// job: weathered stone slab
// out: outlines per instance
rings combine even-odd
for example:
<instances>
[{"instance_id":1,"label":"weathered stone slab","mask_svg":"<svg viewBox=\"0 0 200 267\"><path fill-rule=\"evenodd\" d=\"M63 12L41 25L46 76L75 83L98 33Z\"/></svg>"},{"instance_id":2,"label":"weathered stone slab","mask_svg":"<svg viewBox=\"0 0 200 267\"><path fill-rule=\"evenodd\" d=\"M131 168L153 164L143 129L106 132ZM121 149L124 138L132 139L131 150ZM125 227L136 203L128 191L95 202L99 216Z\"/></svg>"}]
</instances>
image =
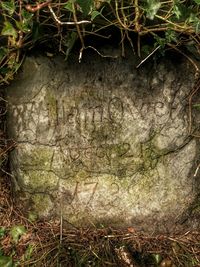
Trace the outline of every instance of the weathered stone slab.
<instances>
[{"instance_id":1,"label":"weathered stone slab","mask_svg":"<svg viewBox=\"0 0 200 267\"><path fill-rule=\"evenodd\" d=\"M61 58L49 59L42 57L33 57L27 58L22 71L13 85L8 88L8 132L10 137L17 141L18 145L10 155L10 163L15 182L16 189L22 192L19 196L29 208L34 210L41 216L47 217L60 216L61 209L64 220L72 224L84 226L91 224L107 224L120 226L133 225L146 230L159 229L165 230L179 223L184 217L196 196L198 184L194 174L199 158L199 147L198 140L188 135L189 120L188 107L188 95L194 83L194 77L189 65L185 62L175 65L167 59L163 60L158 63L149 63L136 71L134 54L127 59L106 59L94 55L88 55L81 64L75 61L64 62ZM194 121L192 126L197 128Z\"/></svg>"}]
</instances>

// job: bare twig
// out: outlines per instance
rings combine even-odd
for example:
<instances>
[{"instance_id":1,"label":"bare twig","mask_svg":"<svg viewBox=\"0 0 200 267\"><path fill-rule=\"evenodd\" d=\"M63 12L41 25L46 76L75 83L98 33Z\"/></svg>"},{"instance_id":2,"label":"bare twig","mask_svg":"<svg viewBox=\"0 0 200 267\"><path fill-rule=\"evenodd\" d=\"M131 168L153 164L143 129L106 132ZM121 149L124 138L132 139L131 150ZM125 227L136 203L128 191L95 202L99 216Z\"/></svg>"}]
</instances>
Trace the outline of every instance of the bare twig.
<instances>
[{"instance_id":1,"label":"bare twig","mask_svg":"<svg viewBox=\"0 0 200 267\"><path fill-rule=\"evenodd\" d=\"M92 21L84 20L80 21L68 22L63 22L59 20L52 8L50 4L49 3L48 7L56 22L61 25L77 25L86 24L90 24L91 22Z\"/></svg>"},{"instance_id":2,"label":"bare twig","mask_svg":"<svg viewBox=\"0 0 200 267\"><path fill-rule=\"evenodd\" d=\"M198 172L200 168L200 162L196 169L194 175L194 177L196 177Z\"/></svg>"},{"instance_id":3,"label":"bare twig","mask_svg":"<svg viewBox=\"0 0 200 267\"><path fill-rule=\"evenodd\" d=\"M34 7L30 5L26 5L25 7L27 11L28 10L30 12L34 13L43 8L47 6L48 6L51 1L51 0L48 1L43 3L40 3L39 5L39 3L35 6Z\"/></svg>"},{"instance_id":4,"label":"bare twig","mask_svg":"<svg viewBox=\"0 0 200 267\"><path fill-rule=\"evenodd\" d=\"M147 60L160 48L160 45L154 49L150 54L137 65L136 68L138 68Z\"/></svg>"},{"instance_id":5,"label":"bare twig","mask_svg":"<svg viewBox=\"0 0 200 267\"><path fill-rule=\"evenodd\" d=\"M193 135L191 136L200 137L193 134L192 133L192 100L194 96L200 88L200 80L198 80L194 87L193 91L190 93L189 100L189 131L188 129L189 134Z\"/></svg>"},{"instance_id":6,"label":"bare twig","mask_svg":"<svg viewBox=\"0 0 200 267\"><path fill-rule=\"evenodd\" d=\"M91 46L88 46L84 48L84 49L83 48L81 52L84 52L82 51L88 49L92 49L93 50L102 57L105 58L117 58L120 56L116 55L111 56L113 55L104 55L101 53L95 48ZM81 57L82 59L82 56Z\"/></svg>"},{"instance_id":7,"label":"bare twig","mask_svg":"<svg viewBox=\"0 0 200 267\"><path fill-rule=\"evenodd\" d=\"M138 0L135 0L135 19L134 20L135 24L135 28L136 32L138 32L139 34L141 27L139 23L140 15L140 11L139 7Z\"/></svg>"}]
</instances>

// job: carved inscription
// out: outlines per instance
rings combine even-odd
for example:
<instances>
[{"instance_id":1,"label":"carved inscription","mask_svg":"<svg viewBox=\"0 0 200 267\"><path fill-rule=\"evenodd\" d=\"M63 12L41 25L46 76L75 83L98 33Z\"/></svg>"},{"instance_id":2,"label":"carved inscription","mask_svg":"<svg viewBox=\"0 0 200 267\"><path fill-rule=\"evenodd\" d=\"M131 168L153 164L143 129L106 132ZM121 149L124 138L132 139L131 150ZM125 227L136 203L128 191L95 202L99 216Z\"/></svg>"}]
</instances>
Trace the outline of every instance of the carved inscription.
<instances>
[{"instance_id":1,"label":"carved inscription","mask_svg":"<svg viewBox=\"0 0 200 267\"><path fill-rule=\"evenodd\" d=\"M191 174L196 168L193 163L198 162L197 155L199 148L195 140L188 136L188 93L191 82L186 79L184 73L186 66L180 66L176 69L173 64L166 67L164 63L157 64L151 69L145 69L150 63L144 65L144 69L135 70L133 66L133 58L114 61L97 58L89 57L85 68L83 63L79 64L66 62L61 63L53 59L47 65L45 60L37 58L37 63L31 64L35 66L34 75L34 82L29 86L22 84L17 85L19 89L11 88L8 95L8 136L18 142L18 146L10 154L10 165L17 184L21 191L25 193L33 205L42 216L60 215L61 208L64 221L80 225L79 222L100 223L108 221L124 226L123 222L131 225L135 220L151 222L150 224L166 222L166 218L179 218L187 203L191 202L191 193L195 183L191 179ZM22 82L32 80L22 73ZM45 206L41 207L44 195L46 200ZM26 67L29 73L30 65Z\"/></svg>"},{"instance_id":2,"label":"carved inscription","mask_svg":"<svg viewBox=\"0 0 200 267\"><path fill-rule=\"evenodd\" d=\"M32 127L42 124L49 128L46 130L56 127L68 129L69 133L74 131L81 134L82 131L92 132L96 130L101 128L104 124L110 124L112 128L112 126L121 123L123 119L123 102L118 98L113 98L108 101L108 103L101 103L96 105L91 103L84 103L80 105L76 105L72 106L69 102L64 99L60 100L58 99L50 100L44 106L44 103L35 101L29 103L17 104L12 104L11 108L15 117L18 118L17 132L21 133L20 132L28 130L37 131L37 127ZM22 117L26 117L22 122ZM38 132L35 132L36 137ZM61 136L62 139L65 136Z\"/></svg>"}]
</instances>

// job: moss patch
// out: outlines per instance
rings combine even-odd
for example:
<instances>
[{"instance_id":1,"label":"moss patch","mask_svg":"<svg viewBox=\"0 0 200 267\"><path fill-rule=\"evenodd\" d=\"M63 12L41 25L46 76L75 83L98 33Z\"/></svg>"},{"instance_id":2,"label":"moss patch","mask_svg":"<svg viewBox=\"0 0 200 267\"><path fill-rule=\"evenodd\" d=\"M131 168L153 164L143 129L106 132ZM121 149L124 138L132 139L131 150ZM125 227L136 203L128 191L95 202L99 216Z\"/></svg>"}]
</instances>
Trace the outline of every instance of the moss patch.
<instances>
[{"instance_id":1,"label":"moss patch","mask_svg":"<svg viewBox=\"0 0 200 267\"><path fill-rule=\"evenodd\" d=\"M45 192L48 190L55 190L57 186L58 180L59 178L51 171L32 170L28 170L24 172L24 183L27 188L33 192Z\"/></svg>"},{"instance_id":2,"label":"moss patch","mask_svg":"<svg viewBox=\"0 0 200 267\"><path fill-rule=\"evenodd\" d=\"M52 209L53 205L51 201L49 196L48 195L40 194L35 194L31 197L32 203L33 201L32 207L34 211L37 215L41 217L50 215L49 214L51 209Z\"/></svg>"},{"instance_id":3,"label":"moss patch","mask_svg":"<svg viewBox=\"0 0 200 267\"><path fill-rule=\"evenodd\" d=\"M37 166L38 169L49 170L50 168L51 160L53 155L53 151L52 148L44 147L35 147L35 145L33 149L32 146L29 153L25 152L23 156L22 154L22 164L24 169L29 169L30 166Z\"/></svg>"}]
</instances>

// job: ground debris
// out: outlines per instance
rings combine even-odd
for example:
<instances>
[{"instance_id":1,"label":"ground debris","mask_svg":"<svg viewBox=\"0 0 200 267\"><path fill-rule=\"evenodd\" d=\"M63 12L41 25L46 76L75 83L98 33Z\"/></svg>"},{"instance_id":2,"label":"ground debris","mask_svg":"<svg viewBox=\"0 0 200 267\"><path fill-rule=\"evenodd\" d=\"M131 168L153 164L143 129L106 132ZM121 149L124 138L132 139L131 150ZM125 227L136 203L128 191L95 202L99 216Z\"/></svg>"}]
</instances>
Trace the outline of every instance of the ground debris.
<instances>
[{"instance_id":1,"label":"ground debris","mask_svg":"<svg viewBox=\"0 0 200 267\"><path fill-rule=\"evenodd\" d=\"M122 229L104 228L79 228L61 229L59 221L32 221L27 219L22 213L20 207L13 203L8 180L3 179L0 192L0 201L1 205L0 214L0 251L4 260L7 259L20 264L20 266L44 266L48 267L61 266L70 266L68 267L85 266L148 267L191 267L196 267L200 266L200 231L189 231L182 233L171 235L152 235L139 232L131 227ZM24 225L26 231L19 239L18 243L14 244L10 234L10 230L17 225Z\"/></svg>"}]
</instances>

